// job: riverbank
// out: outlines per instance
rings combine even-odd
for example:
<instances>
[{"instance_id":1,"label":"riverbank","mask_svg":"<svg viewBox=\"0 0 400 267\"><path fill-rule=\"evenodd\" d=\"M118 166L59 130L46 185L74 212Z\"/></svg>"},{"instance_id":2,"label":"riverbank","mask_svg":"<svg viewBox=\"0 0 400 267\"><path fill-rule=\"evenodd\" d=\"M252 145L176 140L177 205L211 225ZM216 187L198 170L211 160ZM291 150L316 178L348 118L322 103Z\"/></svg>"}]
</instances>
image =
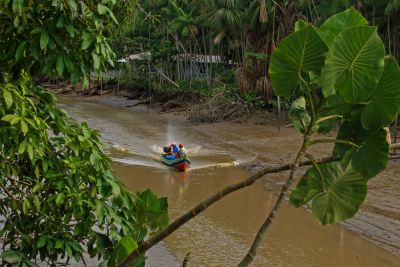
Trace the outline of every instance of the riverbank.
<instances>
[{"instance_id":1,"label":"riverbank","mask_svg":"<svg viewBox=\"0 0 400 267\"><path fill-rule=\"evenodd\" d=\"M168 113L183 114L187 120L196 123L215 123L225 121L229 121L239 123L250 121L257 124L278 124L278 110L273 104L249 92L247 93L239 92L237 88L225 85L209 87L201 83L190 87L169 87L158 89L153 88L149 89L139 84L116 84L115 78L110 80L104 80L104 86L92 81L93 86L89 89L85 90L78 87L74 88L63 83L54 85L45 82L43 86L58 94L70 96L88 96L98 98L110 96L123 96L136 102L130 106L145 106L154 110L161 114ZM283 114L281 121L285 121L285 114Z\"/></svg>"}]
</instances>

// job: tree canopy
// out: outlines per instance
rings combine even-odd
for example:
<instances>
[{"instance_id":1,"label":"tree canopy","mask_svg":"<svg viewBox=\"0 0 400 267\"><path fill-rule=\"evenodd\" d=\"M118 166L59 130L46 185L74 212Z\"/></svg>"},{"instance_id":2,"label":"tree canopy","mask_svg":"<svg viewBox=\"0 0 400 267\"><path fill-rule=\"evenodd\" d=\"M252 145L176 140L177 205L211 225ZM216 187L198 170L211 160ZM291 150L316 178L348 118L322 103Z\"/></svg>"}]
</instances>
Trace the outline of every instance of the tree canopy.
<instances>
[{"instance_id":1,"label":"tree canopy","mask_svg":"<svg viewBox=\"0 0 400 267\"><path fill-rule=\"evenodd\" d=\"M0 215L5 220L0 234L2 238L4 251L1 256L3 265L37 266L37 260L53 265L72 260L83 261L85 253L91 257L98 257L105 265L114 266L136 247L147 235L168 225L167 202L166 198L159 198L150 191L134 194L127 191L112 175L110 162L103 152L98 132L89 128L86 123L77 123L58 107L55 96L34 83L33 79L41 75L61 75L75 83L81 81L87 86L90 69L99 70L106 64L112 64L114 55L108 43L119 24L118 20L129 16L135 1L104 0L100 1L33 1L13 0L0 3L0 89ZM136 264L144 265L143 257Z\"/></svg>"}]
</instances>

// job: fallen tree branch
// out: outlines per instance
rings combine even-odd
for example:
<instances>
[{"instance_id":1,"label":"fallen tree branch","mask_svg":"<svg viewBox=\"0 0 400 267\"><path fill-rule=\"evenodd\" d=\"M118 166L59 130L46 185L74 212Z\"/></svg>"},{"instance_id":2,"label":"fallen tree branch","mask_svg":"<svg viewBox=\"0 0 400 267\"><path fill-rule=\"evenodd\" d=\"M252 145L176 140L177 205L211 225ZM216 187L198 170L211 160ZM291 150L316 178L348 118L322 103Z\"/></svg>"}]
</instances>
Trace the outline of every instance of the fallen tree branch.
<instances>
[{"instance_id":1,"label":"fallen tree branch","mask_svg":"<svg viewBox=\"0 0 400 267\"><path fill-rule=\"evenodd\" d=\"M267 174L277 173L291 170L294 164L284 164L276 167L267 167L263 168L244 180L238 183L229 185L225 187L199 204L191 210L187 212L170 224L167 228L153 236L151 238L144 242L135 250L118 266L121 267L129 267L137 258L159 242L170 235L187 222L195 217L205 210L213 204L229 194L241 189L249 186ZM316 161L318 164L341 160L340 158L332 157L326 157ZM312 161L309 160L300 162L299 167L313 165ZM396 149L400 148L400 143L390 145L390 149Z\"/></svg>"}]
</instances>

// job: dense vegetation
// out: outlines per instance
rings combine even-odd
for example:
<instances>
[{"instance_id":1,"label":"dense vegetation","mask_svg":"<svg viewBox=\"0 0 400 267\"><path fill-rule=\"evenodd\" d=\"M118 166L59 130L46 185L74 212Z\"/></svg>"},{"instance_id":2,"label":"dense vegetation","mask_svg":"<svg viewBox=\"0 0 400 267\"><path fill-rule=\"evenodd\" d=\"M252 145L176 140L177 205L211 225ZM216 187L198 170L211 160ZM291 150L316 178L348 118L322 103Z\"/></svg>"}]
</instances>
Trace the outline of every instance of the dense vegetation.
<instances>
[{"instance_id":1,"label":"dense vegetation","mask_svg":"<svg viewBox=\"0 0 400 267\"><path fill-rule=\"evenodd\" d=\"M291 0L278 1L266 0L208 0L204 1L192 0L162 0L158 1L142 0L138 4L133 21L128 27L122 28L118 40L113 45L119 56L123 57L128 55L151 52L151 57L144 57L142 62L136 60L135 64L142 64L144 70L148 64L156 66L166 76L175 81L187 80L190 86L184 86L181 91L190 90L193 81L201 80L203 89L208 91L210 87L220 87L221 82L237 88L243 93L250 92L268 99L273 95L271 81L267 71L271 54L277 43L294 30L294 24L297 19L302 19L313 23L318 26L330 16L353 5L374 25L376 25L389 53L398 59L400 55L399 32L396 24L399 20L399 1L393 0L372 1L368 0ZM137 71L132 71L129 80L144 87L161 88L176 87L161 76L161 84L156 77L141 74ZM200 58L195 55L214 55L220 58ZM139 75L142 80L137 80ZM149 83L149 78L154 80Z\"/></svg>"},{"instance_id":2,"label":"dense vegetation","mask_svg":"<svg viewBox=\"0 0 400 267\"><path fill-rule=\"evenodd\" d=\"M103 64L112 63L114 54L108 43L118 23L114 13L121 19L128 16L135 4L131 1L73 1L26 1L1 1L0 8L0 171L0 213L2 224L0 234L3 244L2 265L23 266L37 266L37 260L53 266L70 262L71 258L79 262L88 257L96 257L106 265L115 266L149 234L168 225L167 199L160 199L150 191L134 194L127 191L112 175L109 160L103 153L98 132L91 129L85 123L79 124L58 107L55 96L34 83L32 79L45 75L63 75L74 83L81 81L84 85L88 85L88 73L90 69L99 70ZM143 266L144 257L135 263Z\"/></svg>"}]
</instances>

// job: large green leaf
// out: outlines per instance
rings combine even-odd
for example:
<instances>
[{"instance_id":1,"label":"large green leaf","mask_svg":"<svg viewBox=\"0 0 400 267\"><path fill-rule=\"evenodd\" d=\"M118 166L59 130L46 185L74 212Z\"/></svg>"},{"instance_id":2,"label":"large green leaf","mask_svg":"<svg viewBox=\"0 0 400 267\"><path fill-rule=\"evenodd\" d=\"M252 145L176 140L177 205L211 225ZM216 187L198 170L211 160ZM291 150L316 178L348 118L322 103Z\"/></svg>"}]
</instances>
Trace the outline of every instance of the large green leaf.
<instances>
[{"instance_id":1,"label":"large green leaf","mask_svg":"<svg viewBox=\"0 0 400 267\"><path fill-rule=\"evenodd\" d=\"M368 21L357 11L353 7L341 13L335 15L326 20L320 28L319 32L321 37L330 48L334 40L337 36L339 34L346 29L350 27L366 25L368 24Z\"/></svg>"},{"instance_id":2,"label":"large green leaf","mask_svg":"<svg viewBox=\"0 0 400 267\"><path fill-rule=\"evenodd\" d=\"M367 180L358 173L353 170L350 164L345 164L341 162L333 162L319 165L318 168L314 166L307 171L291 194L290 203L294 206L298 207L303 205L312 199L312 209L313 213L323 225L335 223L351 218L358 210L365 198L367 191Z\"/></svg>"},{"instance_id":3,"label":"large green leaf","mask_svg":"<svg viewBox=\"0 0 400 267\"><path fill-rule=\"evenodd\" d=\"M338 123L338 122L342 120L342 116L350 110L351 105L344 102L343 97L338 94L328 97L323 104L321 109L318 113L319 119L326 119L323 121L318 123L318 132L325 134L329 133Z\"/></svg>"},{"instance_id":4,"label":"large green leaf","mask_svg":"<svg viewBox=\"0 0 400 267\"><path fill-rule=\"evenodd\" d=\"M386 140L386 131L382 129L376 132L371 132L367 131L361 126L359 114L350 120L343 123L343 124L339 130L337 137L338 140L350 141L355 144L359 145L359 148L355 148L354 146L342 144L335 144L333 154L335 156L343 157L345 153L351 149L355 150L355 152L352 156L352 162L353 168L367 178L373 177L386 168L388 161L388 154L389 146Z\"/></svg>"},{"instance_id":5,"label":"large green leaf","mask_svg":"<svg viewBox=\"0 0 400 267\"><path fill-rule=\"evenodd\" d=\"M325 55L328 49L318 34L312 26L308 26L302 30L292 33L282 41L274 51L271 59L269 71L273 85L275 93L280 96L289 96L292 90L296 88L298 83L299 73L312 71L320 74L320 72L325 60Z\"/></svg>"},{"instance_id":6,"label":"large green leaf","mask_svg":"<svg viewBox=\"0 0 400 267\"><path fill-rule=\"evenodd\" d=\"M353 112L353 116L344 121L340 127L337 135L336 139L345 141L349 141L355 144L360 145L364 142L369 133L364 129L362 127L360 121L360 115L358 110L357 112ZM335 143L332 155L336 157L343 157L346 152L351 149L354 149L355 147L347 144L339 143Z\"/></svg>"},{"instance_id":7,"label":"large green leaf","mask_svg":"<svg viewBox=\"0 0 400 267\"><path fill-rule=\"evenodd\" d=\"M371 178L375 176L380 172L385 169L388 163L389 151L389 145L386 140L386 131L382 129L377 132L369 134L365 139L361 147L357 150L353 156L352 161L352 165L354 169L362 174L365 178Z\"/></svg>"},{"instance_id":8,"label":"large green leaf","mask_svg":"<svg viewBox=\"0 0 400 267\"><path fill-rule=\"evenodd\" d=\"M155 212L159 211L160 206L160 202L158 198L152 191L148 190L146 190L140 194L140 199L144 205L145 209L151 212Z\"/></svg>"},{"instance_id":9,"label":"large green leaf","mask_svg":"<svg viewBox=\"0 0 400 267\"><path fill-rule=\"evenodd\" d=\"M117 243L114 249L110 259L107 265L110 266L115 266L119 263L120 263L134 250L138 247L138 246L136 242L133 238L129 236L125 236Z\"/></svg>"},{"instance_id":10,"label":"large green leaf","mask_svg":"<svg viewBox=\"0 0 400 267\"><path fill-rule=\"evenodd\" d=\"M137 243L135 241L132 237L128 236L124 236L119 242L117 246L117 248L119 244L120 249L119 247L120 252L117 258L117 261L120 262L126 258L132 251L138 247Z\"/></svg>"},{"instance_id":11,"label":"large green leaf","mask_svg":"<svg viewBox=\"0 0 400 267\"><path fill-rule=\"evenodd\" d=\"M361 120L363 127L368 130L381 128L393 122L400 107L400 70L395 58L390 56L385 59L385 66L383 74L374 92L374 94L369 104L365 108L362 113Z\"/></svg>"},{"instance_id":12,"label":"large green leaf","mask_svg":"<svg viewBox=\"0 0 400 267\"><path fill-rule=\"evenodd\" d=\"M365 26L356 26L345 30L336 37L327 56L325 65L322 70L322 82L323 92L325 96L334 95L337 91L343 96L346 102L351 103L357 103L365 101L369 99L381 76L383 71L384 63L385 49L381 39L378 35L375 27Z\"/></svg>"}]
</instances>

